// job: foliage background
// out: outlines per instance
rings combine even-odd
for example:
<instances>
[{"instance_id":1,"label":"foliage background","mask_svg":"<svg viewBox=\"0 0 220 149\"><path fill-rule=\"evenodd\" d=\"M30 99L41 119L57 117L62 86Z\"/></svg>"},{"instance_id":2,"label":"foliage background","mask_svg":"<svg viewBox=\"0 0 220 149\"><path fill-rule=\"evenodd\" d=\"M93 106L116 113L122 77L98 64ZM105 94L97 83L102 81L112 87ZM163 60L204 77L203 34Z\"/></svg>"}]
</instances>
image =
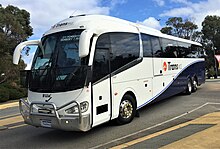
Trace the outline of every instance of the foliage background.
<instances>
[{"instance_id":1,"label":"foliage background","mask_svg":"<svg viewBox=\"0 0 220 149\"><path fill-rule=\"evenodd\" d=\"M6 7L4 9L0 3L0 102L21 98L21 97L26 96L26 90L21 88L19 84L19 70L25 68L25 64L22 60L18 66L17 66L12 63L12 58L14 48L15 50L16 45L23 41L24 41L33 34L33 30L31 26L30 25L30 14L25 10L20 9L16 7L9 5Z\"/></svg>"}]
</instances>

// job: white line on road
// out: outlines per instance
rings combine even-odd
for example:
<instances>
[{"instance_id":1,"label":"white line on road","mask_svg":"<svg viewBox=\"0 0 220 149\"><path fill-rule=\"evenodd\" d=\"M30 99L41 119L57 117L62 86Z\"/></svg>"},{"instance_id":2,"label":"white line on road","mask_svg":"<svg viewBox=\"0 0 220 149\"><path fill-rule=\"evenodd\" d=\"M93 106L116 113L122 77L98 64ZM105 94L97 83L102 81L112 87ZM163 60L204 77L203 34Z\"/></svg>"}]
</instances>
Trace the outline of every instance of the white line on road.
<instances>
[{"instance_id":1,"label":"white line on road","mask_svg":"<svg viewBox=\"0 0 220 149\"><path fill-rule=\"evenodd\" d=\"M0 117L0 120L8 118L18 116L22 114L19 113L14 113L16 114L8 115Z\"/></svg>"},{"instance_id":2,"label":"white line on road","mask_svg":"<svg viewBox=\"0 0 220 149\"><path fill-rule=\"evenodd\" d=\"M124 136L120 138L115 139L109 142L95 146L89 149L95 149L99 148L108 144L110 144L114 142L119 141L128 137L139 134L139 133L152 129L165 124L177 119L191 113L196 111L208 105L220 105L220 103L218 103L208 102L188 112L186 112L180 115L168 120L158 124L152 126L141 130L128 135Z\"/></svg>"},{"instance_id":3,"label":"white line on road","mask_svg":"<svg viewBox=\"0 0 220 149\"><path fill-rule=\"evenodd\" d=\"M17 101L15 102L8 103L0 104L0 108L1 110L14 107L18 107L19 106L19 102Z\"/></svg>"}]
</instances>

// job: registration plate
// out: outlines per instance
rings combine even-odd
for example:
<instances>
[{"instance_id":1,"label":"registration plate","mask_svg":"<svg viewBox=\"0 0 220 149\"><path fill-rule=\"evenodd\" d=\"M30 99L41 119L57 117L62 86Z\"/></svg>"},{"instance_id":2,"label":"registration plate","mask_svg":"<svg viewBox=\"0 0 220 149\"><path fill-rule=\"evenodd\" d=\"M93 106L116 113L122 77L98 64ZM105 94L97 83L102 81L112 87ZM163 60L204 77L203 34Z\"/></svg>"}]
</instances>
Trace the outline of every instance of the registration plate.
<instances>
[{"instance_id":1,"label":"registration plate","mask_svg":"<svg viewBox=\"0 0 220 149\"><path fill-rule=\"evenodd\" d=\"M41 126L44 127L51 128L51 120L41 120Z\"/></svg>"}]
</instances>

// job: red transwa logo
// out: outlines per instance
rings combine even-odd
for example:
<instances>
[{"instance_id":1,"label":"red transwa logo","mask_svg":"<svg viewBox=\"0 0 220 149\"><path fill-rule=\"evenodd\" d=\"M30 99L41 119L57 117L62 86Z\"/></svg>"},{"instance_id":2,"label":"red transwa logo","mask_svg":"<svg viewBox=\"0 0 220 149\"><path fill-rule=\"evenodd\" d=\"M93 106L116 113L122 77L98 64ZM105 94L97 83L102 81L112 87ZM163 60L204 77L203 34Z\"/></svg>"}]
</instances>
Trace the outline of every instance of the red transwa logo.
<instances>
[{"instance_id":1,"label":"red transwa logo","mask_svg":"<svg viewBox=\"0 0 220 149\"><path fill-rule=\"evenodd\" d=\"M167 63L165 61L163 64L163 70L166 71L167 69Z\"/></svg>"},{"instance_id":2,"label":"red transwa logo","mask_svg":"<svg viewBox=\"0 0 220 149\"><path fill-rule=\"evenodd\" d=\"M176 63L172 64L171 62L163 62L163 70L165 71L169 70L167 71L175 70L182 69L182 64L174 64Z\"/></svg>"}]
</instances>

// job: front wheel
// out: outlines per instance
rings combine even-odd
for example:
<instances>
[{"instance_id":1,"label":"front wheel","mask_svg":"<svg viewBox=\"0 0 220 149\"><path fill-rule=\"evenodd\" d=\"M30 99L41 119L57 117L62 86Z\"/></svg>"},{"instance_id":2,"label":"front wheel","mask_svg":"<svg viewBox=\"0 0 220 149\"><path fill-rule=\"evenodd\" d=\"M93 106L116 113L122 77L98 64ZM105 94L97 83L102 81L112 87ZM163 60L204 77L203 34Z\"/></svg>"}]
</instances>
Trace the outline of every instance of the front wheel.
<instances>
[{"instance_id":1,"label":"front wheel","mask_svg":"<svg viewBox=\"0 0 220 149\"><path fill-rule=\"evenodd\" d=\"M119 107L119 115L117 119L116 120L117 123L121 125L124 124L130 123L133 119L136 113L136 103L134 98L130 95L126 94L127 95L123 95L125 96L123 97Z\"/></svg>"}]
</instances>

